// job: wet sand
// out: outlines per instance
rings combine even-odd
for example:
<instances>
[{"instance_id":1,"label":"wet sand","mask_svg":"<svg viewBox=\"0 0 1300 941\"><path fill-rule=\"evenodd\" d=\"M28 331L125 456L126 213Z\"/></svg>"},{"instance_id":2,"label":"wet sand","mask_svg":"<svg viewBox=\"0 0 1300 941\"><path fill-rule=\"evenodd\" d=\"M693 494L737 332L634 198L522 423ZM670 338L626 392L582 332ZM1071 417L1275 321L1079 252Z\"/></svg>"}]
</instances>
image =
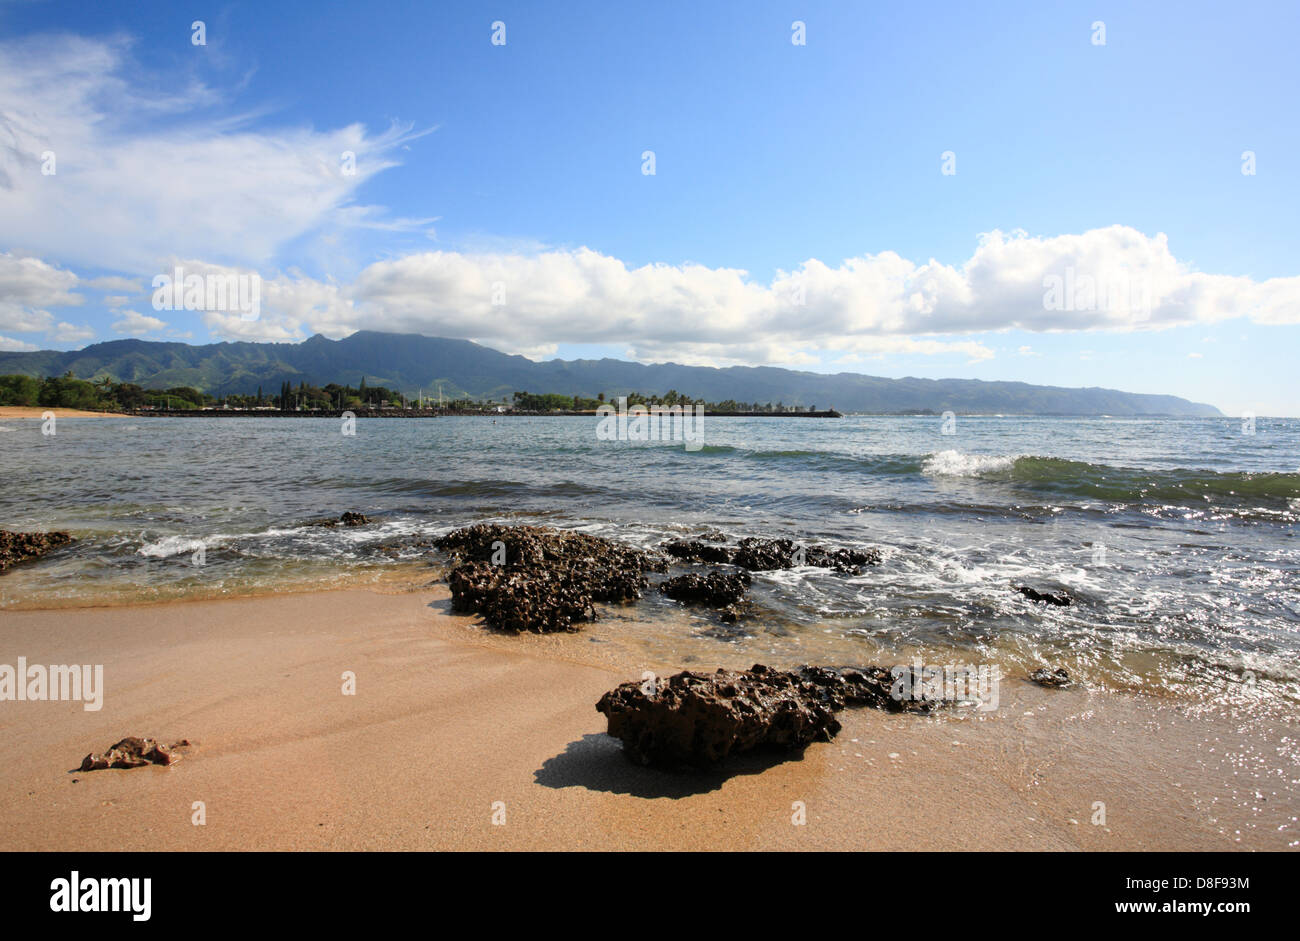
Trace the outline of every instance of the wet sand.
<instances>
[{"instance_id":1,"label":"wet sand","mask_svg":"<svg viewBox=\"0 0 1300 941\"><path fill-rule=\"evenodd\" d=\"M608 640L635 622L609 619L590 632L555 637L497 636L448 611L445 588L386 594L363 590L151 605L0 613L0 663L104 664L104 708L91 713L75 702L0 702L0 850L503 849L1171 850L1295 849L1299 811L1294 725L1152 699L1083 690L1046 690L1012 677L1003 680L999 710L929 718L858 709L841 714L844 730L834 742L813 744L799 759L740 757L713 773L673 774L635 767L623 758L593 705L604 691L649 669L670 674L683 665L641 661L633 649ZM75 773L82 757L128 734L194 742L188 756L171 766ZM356 695L342 694L345 670L356 674ZM202 802L206 823L194 825L195 802ZM731 656L693 669L735 664Z\"/></svg>"}]
</instances>

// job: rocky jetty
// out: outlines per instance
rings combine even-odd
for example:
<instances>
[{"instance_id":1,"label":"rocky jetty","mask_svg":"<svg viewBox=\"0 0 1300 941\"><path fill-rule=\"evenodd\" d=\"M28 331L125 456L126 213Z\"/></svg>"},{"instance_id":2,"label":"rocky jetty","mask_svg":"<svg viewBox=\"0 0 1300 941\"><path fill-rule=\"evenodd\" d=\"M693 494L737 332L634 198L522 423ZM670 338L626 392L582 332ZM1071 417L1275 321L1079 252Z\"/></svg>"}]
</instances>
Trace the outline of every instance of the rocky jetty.
<instances>
[{"instance_id":1,"label":"rocky jetty","mask_svg":"<svg viewBox=\"0 0 1300 941\"><path fill-rule=\"evenodd\" d=\"M719 670L712 674L685 671L662 680L624 683L603 695L595 707L608 719L608 733L622 741L625 755L636 763L669 768L710 766L730 755L766 747L800 750L815 740L829 740L842 729L835 713L850 705L866 705L898 711L929 712L940 700L898 697L892 693L899 682L890 671L880 667L853 668L803 667L793 671L778 671L757 663L746 671Z\"/></svg>"},{"instance_id":2,"label":"rocky jetty","mask_svg":"<svg viewBox=\"0 0 1300 941\"><path fill-rule=\"evenodd\" d=\"M128 737L119 741L102 754L93 753L86 755L78 769L83 772L113 768L120 769L129 769L152 764L161 765L169 765L180 758L178 750L187 748L191 745L187 739L170 745L164 745L150 738Z\"/></svg>"},{"instance_id":3,"label":"rocky jetty","mask_svg":"<svg viewBox=\"0 0 1300 941\"><path fill-rule=\"evenodd\" d=\"M1015 591L1032 601L1057 606L1068 606L1072 604L1072 598L1063 591L1054 592L1048 591L1041 591L1029 586L1015 586Z\"/></svg>"},{"instance_id":4,"label":"rocky jetty","mask_svg":"<svg viewBox=\"0 0 1300 941\"><path fill-rule=\"evenodd\" d=\"M451 532L435 541L438 548L452 556L454 564L448 576L454 610L479 613L489 625L502 630L542 632L578 630L582 622L596 619L594 602L625 603L639 599L648 587L647 571L666 571L666 560L642 550L588 534L539 527L479 524Z\"/></svg>"},{"instance_id":5,"label":"rocky jetty","mask_svg":"<svg viewBox=\"0 0 1300 941\"><path fill-rule=\"evenodd\" d=\"M1029 676L1030 680L1042 686L1053 688L1062 688L1070 685L1072 681L1068 672L1064 667L1051 670L1045 667L1033 671Z\"/></svg>"},{"instance_id":6,"label":"rocky jetty","mask_svg":"<svg viewBox=\"0 0 1300 941\"><path fill-rule=\"evenodd\" d=\"M714 540L673 540L660 547L670 556L685 561L713 564L731 564L750 571L768 571L786 569L803 565L833 569L844 574L861 574L865 567L880 564L881 554L875 549L863 550L825 547L814 545L804 546L786 538L772 539L748 537L740 540L736 545L719 544Z\"/></svg>"},{"instance_id":7,"label":"rocky jetty","mask_svg":"<svg viewBox=\"0 0 1300 941\"><path fill-rule=\"evenodd\" d=\"M0 530L0 572L4 572L10 567L21 562L37 558L56 548L69 544L74 540L67 532L29 533Z\"/></svg>"}]
</instances>

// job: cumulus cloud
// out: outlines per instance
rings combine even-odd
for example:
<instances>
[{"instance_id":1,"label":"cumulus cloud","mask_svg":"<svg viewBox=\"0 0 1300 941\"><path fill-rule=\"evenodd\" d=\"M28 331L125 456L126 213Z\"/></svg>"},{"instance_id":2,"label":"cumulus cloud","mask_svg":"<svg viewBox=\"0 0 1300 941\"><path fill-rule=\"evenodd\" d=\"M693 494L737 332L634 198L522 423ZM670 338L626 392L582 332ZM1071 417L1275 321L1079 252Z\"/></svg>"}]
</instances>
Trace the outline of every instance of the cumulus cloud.
<instances>
[{"instance_id":1,"label":"cumulus cloud","mask_svg":"<svg viewBox=\"0 0 1300 941\"><path fill-rule=\"evenodd\" d=\"M37 350L38 346L23 341L7 337L0 335L0 351L9 352L28 352Z\"/></svg>"},{"instance_id":2,"label":"cumulus cloud","mask_svg":"<svg viewBox=\"0 0 1300 941\"><path fill-rule=\"evenodd\" d=\"M168 327L168 323L160 319L131 311L125 311L121 319L113 322L112 326L115 331L121 334L133 336L139 336Z\"/></svg>"},{"instance_id":3,"label":"cumulus cloud","mask_svg":"<svg viewBox=\"0 0 1300 941\"><path fill-rule=\"evenodd\" d=\"M95 330L87 324L77 325L66 322L59 322L50 335L53 340L62 343L76 343L86 341L95 338Z\"/></svg>"},{"instance_id":4,"label":"cumulus cloud","mask_svg":"<svg viewBox=\"0 0 1300 941\"><path fill-rule=\"evenodd\" d=\"M58 36L0 42L0 236L0 240L37 256L140 275L158 271L163 258L200 257L225 264L266 264L283 243L327 226L418 226L419 220L383 221L374 207L352 205L358 186L395 163L392 151L414 137L409 126L395 125L376 136L358 124L324 132L308 128L254 129L254 116L226 116L222 97L196 80L165 89L142 80L128 41ZM117 293L133 293L134 281L114 276L97 280L94 286Z\"/></svg>"},{"instance_id":5,"label":"cumulus cloud","mask_svg":"<svg viewBox=\"0 0 1300 941\"><path fill-rule=\"evenodd\" d=\"M208 328L221 336L246 339L295 339L317 332L336 337L367 329L469 338L509 351L546 355L558 343L622 345L636 359L700 363L805 363L810 351L840 353L844 362L889 354L958 355L976 361L993 357L993 350L968 336L1008 330L1058 332L1150 330L1243 317L1262 323L1300 323L1300 277L1263 281L1199 273L1174 257L1163 234L1148 236L1129 227L1114 226L1074 235L1042 237L994 232L983 235L964 264L914 263L892 252L847 259L835 266L813 259L762 284L740 269L658 264L636 267L587 248L531 252L425 252L375 262L348 283L315 280L296 272L264 279L261 320L249 324L236 314L205 312Z\"/></svg>"},{"instance_id":6,"label":"cumulus cloud","mask_svg":"<svg viewBox=\"0 0 1300 941\"><path fill-rule=\"evenodd\" d=\"M72 292L79 280L74 273L57 268L37 258L19 257L6 253L0 253L0 328L21 332L32 332L47 329L53 322L53 317L46 308L57 306L72 306L81 304L85 298Z\"/></svg>"}]
</instances>

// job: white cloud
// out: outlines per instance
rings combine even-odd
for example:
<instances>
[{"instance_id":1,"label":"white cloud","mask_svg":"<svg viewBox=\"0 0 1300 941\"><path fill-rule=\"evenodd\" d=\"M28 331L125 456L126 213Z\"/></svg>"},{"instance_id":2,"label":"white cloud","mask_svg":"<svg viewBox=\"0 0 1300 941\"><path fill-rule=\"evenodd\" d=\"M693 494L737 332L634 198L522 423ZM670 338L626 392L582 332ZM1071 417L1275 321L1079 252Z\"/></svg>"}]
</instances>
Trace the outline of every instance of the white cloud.
<instances>
[{"instance_id":1,"label":"white cloud","mask_svg":"<svg viewBox=\"0 0 1300 941\"><path fill-rule=\"evenodd\" d=\"M139 336L168 327L167 322L155 317L144 315L131 311L125 311L123 317L112 324L113 329L118 333L133 336Z\"/></svg>"},{"instance_id":2,"label":"white cloud","mask_svg":"<svg viewBox=\"0 0 1300 941\"><path fill-rule=\"evenodd\" d=\"M50 335L53 340L63 343L74 343L86 341L94 338L96 334L94 329L87 324L77 325L60 321Z\"/></svg>"},{"instance_id":3,"label":"white cloud","mask_svg":"<svg viewBox=\"0 0 1300 941\"><path fill-rule=\"evenodd\" d=\"M1063 332L1154 330L1245 316L1261 323L1300 323L1300 277L1258 281L1195 272L1171 254L1165 237L1116 226L1075 235L1041 237L995 232L985 235L963 265L915 264L892 252L849 259L834 267L814 259L763 284L739 269L714 269L695 264L628 266L620 260L586 248L532 252L424 252L375 262L349 283L313 280L297 272L263 279L262 319L249 323L234 314L205 313L209 329L231 339L298 339L316 332L339 338L362 328L468 338L508 351L542 356L557 343L626 345L634 359L691 363L757 363L797 365L813 361L810 352L833 352L850 358L895 355L959 355L976 362L995 355L984 343L960 337L1000 331ZM1020 355L1038 355L1029 346Z\"/></svg>"},{"instance_id":4,"label":"white cloud","mask_svg":"<svg viewBox=\"0 0 1300 941\"><path fill-rule=\"evenodd\" d=\"M358 124L328 131L299 128L253 129L254 116L227 117L219 109L227 104L206 85L170 78L175 88L147 82L126 41L47 36L0 42L0 243L22 246L29 254L144 276L161 270L161 262L168 257L199 257L226 263L268 263L283 243L328 226L419 226L420 220L384 221L374 207L352 205L357 188L377 173L394 165L393 150L418 135L397 124L375 136ZM110 277L97 280L95 286L121 294L139 290L131 279ZM55 154L55 174L42 175L45 152ZM343 153L355 153L355 173L346 172Z\"/></svg>"},{"instance_id":5,"label":"white cloud","mask_svg":"<svg viewBox=\"0 0 1300 941\"><path fill-rule=\"evenodd\" d=\"M0 351L9 352L26 352L35 351L40 348L33 344L0 335Z\"/></svg>"},{"instance_id":6,"label":"white cloud","mask_svg":"<svg viewBox=\"0 0 1300 941\"><path fill-rule=\"evenodd\" d=\"M54 267L37 258L19 257L6 253L0 253L0 328L21 332L33 332L47 329L53 322L53 316L44 308L56 306L73 306L81 304L85 298L71 292L79 280L74 273Z\"/></svg>"}]
</instances>

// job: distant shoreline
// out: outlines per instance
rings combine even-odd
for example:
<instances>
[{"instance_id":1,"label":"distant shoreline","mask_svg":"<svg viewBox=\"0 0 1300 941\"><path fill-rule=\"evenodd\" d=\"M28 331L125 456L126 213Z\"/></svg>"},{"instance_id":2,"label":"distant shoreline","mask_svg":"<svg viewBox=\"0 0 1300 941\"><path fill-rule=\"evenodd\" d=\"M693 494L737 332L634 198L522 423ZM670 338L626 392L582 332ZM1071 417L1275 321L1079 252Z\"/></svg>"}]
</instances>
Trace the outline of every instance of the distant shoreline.
<instances>
[{"instance_id":1,"label":"distant shoreline","mask_svg":"<svg viewBox=\"0 0 1300 941\"><path fill-rule=\"evenodd\" d=\"M134 417L270 418L341 418L348 415L358 418L415 418L468 416L497 418L520 417L597 417L596 411L541 411L511 410L502 412L470 409L411 409L388 408L384 409L320 410L303 410L299 411L211 409L203 410L141 410L130 413ZM832 410L793 412L763 412L707 411L703 414L714 417L800 418L841 418L843 413Z\"/></svg>"},{"instance_id":2,"label":"distant shoreline","mask_svg":"<svg viewBox=\"0 0 1300 941\"><path fill-rule=\"evenodd\" d=\"M408 418L475 417L505 418L516 417L597 417L597 412L568 410L548 411L511 410L501 412L462 408L418 409L385 408L381 409L279 410L270 409L250 410L220 409L188 410L178 409L138 410L126 413L75 412L68 410L54 410L60 415L74 415L118 417L253 418L342 418L346 413L357 418ZM954 416L965 418L1096 420L1107 419L1123 420L1146 419L1234 421L1232 416L1193 416L1164 413L1148 413L1123 415L1056 413L998 413L953 411ZM786 412L705 410L704 414L711 417L765 418L820 418L875 417L938 419L945 413L932 411L846 412L829 410ZM15 412L32 412L32 416L16 415L12 417L38 417L42 409L14 409ZM0 417L5 417L4 409L0 407ZM1260 416L1265 419L1286 416Z\"/></svg>"}]
</instances>

